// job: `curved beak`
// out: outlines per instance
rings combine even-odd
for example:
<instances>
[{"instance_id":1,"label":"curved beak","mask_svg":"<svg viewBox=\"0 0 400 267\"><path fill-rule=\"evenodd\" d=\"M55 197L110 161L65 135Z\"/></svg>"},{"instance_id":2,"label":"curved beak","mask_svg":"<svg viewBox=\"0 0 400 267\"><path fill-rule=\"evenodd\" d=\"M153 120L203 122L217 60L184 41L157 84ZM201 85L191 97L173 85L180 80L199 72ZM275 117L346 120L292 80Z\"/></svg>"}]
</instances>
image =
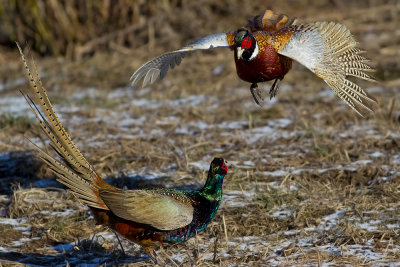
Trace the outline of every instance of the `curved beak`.
<instances>
[{"instance_id":1,"label":"curved beak","mask_svg":"<svg viewBox=\"0 0 400 267\"><path fill-rule=\"evenodd\" d=\"M241 58L244 51L245 50L240 47L237 47L237 59L240 59Z\"/></svg>"}]
</instances>

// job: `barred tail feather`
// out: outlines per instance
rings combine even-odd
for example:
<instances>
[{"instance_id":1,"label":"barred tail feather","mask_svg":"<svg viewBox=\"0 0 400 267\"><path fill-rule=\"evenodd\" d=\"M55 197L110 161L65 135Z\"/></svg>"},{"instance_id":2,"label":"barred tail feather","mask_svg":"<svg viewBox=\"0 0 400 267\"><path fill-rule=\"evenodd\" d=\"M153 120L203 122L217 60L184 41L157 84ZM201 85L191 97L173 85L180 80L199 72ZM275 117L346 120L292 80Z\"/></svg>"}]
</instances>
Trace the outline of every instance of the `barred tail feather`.
<instances>
[{"instance_id":1,"label":"barred tail feather","mask_svg":"<svg viewBox=\"0 0 400 267\"><path fill-rule=\"evenodd\" d=\"M56 180L68 187L70 192L74 195L82 202L87 205L95 208L104 209L109 209L103 204L105 203L100 203L99 198L98 189L94 186L83 179L78 175L63 164L52 157L47 153L35 145L35 147L39 153L40 157L49 167L52 172L59 178Z\"/></svg>"},{"instance_id":2,"label":"barred tail feather","mask_svg":"<svg viewBox=\"0 0 400 267\"><path fill-rule=\"evenodd\" d=\"M363 90L361 87L347 79L351 76L369 81L375 81L374 77L367 73L375 70L367 64L368 59L360 55L363 51L356 47L357 43L346 26L332 22L317 22L312 24L292 26L277 33L273 38L273 45L277 48L278 53L289 57L296 60L305 66L326 82L338 96L360 115L365 116L373 112L376 107L377 101ZM288 40L284 45L280 45L283 38Z\"/></svg>"},{"instance_id":3,"label":"barred tail feather","mask_svg":"<svg viewBox=\"0 0 400 267\"><path fill-rule=\"evenodd\" d=\"M59 120L52 106L38 74L35 67L35 72L33 75L20 47L17 43L30 85L30 89L28 93L21 91L30 108L31 109L43 131L48 137L52 143L53 147L62 158L68 166L55 159L35 145L39 155L49 167L51 171L55 173L58 178L57 180L65 185L83 202L92 207L103 209L108 209L99 195L99 188L108 189L113 187L105 182L94 170L73 142Z\"/></svg>"},{"instance_id":4,"label":"barred tail feather","mask_svg":"<svg viewBox=\"0 0 400 267\"><path fill-rule=\"evenodd\" d=\"M359 86L346 78L350 76L370 81L376 81L374 77L366 73L374 71L373 68L366 64L367 59L359 55L363 51L356 47L357 43L347 28L343 25L332 22L317 22L315 24L319 31L324 45L324 57L319 66L316 67L315 72L321 78L334 90L336 94L361 116L365 116L374 111L377 103L376 99L372 97Z\"/></svg>"}]
</instances>

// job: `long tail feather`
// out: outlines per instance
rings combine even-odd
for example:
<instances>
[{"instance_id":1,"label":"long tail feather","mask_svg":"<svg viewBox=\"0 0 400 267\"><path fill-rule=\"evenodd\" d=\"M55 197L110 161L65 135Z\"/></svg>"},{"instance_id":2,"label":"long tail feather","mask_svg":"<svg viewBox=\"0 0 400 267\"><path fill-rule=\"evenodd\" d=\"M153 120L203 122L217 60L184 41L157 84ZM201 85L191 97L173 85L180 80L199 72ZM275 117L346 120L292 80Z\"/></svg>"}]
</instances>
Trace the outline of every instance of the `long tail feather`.
<instances>
[{"instance_id":1,"label":"long tail feather","mask_svg":"<svg viewBox=\"0 0 400 267\"><path fill-rule=\"evenodd\" d=\"M376 81L373 77L365 72L373 72L373 68L366 64L369 60L360 55L363 51L356 47L357 43L351 33L344 25L331 22L317 22L312 24L291 26L283 29L275 34L272 41L273 46L277 49L280 54L284 55L296 60L308 68L327 83L337 95L361 116L365 116L374 111L378 102L360 87L347 79L349 75L358 78L370 81Z\"/></svg>"},{"instance_id":2,"label":"long tail feather","mask_svg":"<svg viewBox=\"0 0 400 267\"><path fill-rule=\"evenodd\" d=\"M30 90L27 92L21 91L21 92L44 132L52 143L55 150L62 158L68 166L55 159L35 145L40 156L49 167L56 175L59 181L68 187L73 194L86 204L92 207L103 209L109 209L99 195L99 189L109 189L113 187L105 182L94 170L73 142L60 121L52 106L35 67L35 72L32 74L21 48L17 43L18 48L23 62L30 85Z\"/></svg>"},{"instance_id":3,"label":"long tail feather","mask_svg":"<svg viewBox=\"0 0 400 267\"><path fill-rule=\"evenodd\" d=\"M318 22L314 24L317 26L324 44L324 58L320 64L315 70L315 73L325 81L336 93L344 101L361 116L365 116L374 111L377 101L363 90L361 87L347 79L347 75L370 81L375 81L375 78L365 72L375 71L369 65L365 64L368 60L358 54L364 52L356 47L357 43L347 28L343 25L330 22Z\"/></svg>"}]
</instances>

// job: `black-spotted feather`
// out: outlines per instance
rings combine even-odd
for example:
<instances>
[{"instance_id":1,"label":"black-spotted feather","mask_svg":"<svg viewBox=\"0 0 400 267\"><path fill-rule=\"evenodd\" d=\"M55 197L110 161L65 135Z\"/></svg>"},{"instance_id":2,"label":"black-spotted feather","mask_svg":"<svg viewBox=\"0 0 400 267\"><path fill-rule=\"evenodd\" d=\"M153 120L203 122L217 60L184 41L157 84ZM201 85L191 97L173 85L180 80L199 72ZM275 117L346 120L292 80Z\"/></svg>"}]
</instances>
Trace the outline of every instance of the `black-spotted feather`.
<instances>
[{"instance_id":1,"label":"black-spotted feather","mask_svg":"<svg viewBox=\"0 0 400 267\"><path fill-rule=\"evenodd\" d=\"M98 189L97 181L103 181L94 171L92 167L87 161L72 141L68 134L65 130L54 111L37 72L33 75L28 65L21 49L17 43L25 68L27 76L30 83L31 92L34 96L33 98L28 94L21 91L30 108L31 109L43 131L48 137L52 143L54 148L68 164L72 168L70 169L36 146L40 156L48 165L50 169L57 175L59 181L67 186L84 202L93 207L104 209L108 209L97 193Z\"/></svg>"}]
</instances>

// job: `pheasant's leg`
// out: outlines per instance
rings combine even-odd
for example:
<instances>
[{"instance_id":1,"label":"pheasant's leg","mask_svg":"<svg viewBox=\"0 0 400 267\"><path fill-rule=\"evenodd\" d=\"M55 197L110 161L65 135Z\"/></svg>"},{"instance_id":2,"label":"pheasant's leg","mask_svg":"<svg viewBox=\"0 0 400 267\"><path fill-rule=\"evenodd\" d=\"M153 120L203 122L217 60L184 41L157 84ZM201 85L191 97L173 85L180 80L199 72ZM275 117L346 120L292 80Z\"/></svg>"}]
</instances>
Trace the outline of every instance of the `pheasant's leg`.
<instances>
[{"instance_id":1,"label":"pheasant's leg","mask_svg":"<svg viewBox=\"0 0 400 267\"><path fill-rule=\"evenodd\" d=\"M260 106L261 106L260 102L264 100L261 93L260 89L258 87L257 83L253 83L250 87L250 91L252 95L255 102Z\"/></svg>"},{"instance_id":2,"label":"pheasant's leg","mask_svg":"<svg viewBox=\"0 0 400 267\"><path fill-rule=\"evenodd\" d=\"M283 79L281 78L276 78L273 84L270 89L269 96L270 94L270 99L271 99L276 96L276 94L279 88L280 82Z\"/></svg>"},{"instance_id":3,"label":"pheasant's leg","mask_svg":"<svg viewBox=\"0 0 400 267\"><path fill-rule=\"evenodd\" d=\"M154 249L155 248L153 248L149 246L145 246L147 247L143 247L146 252L149 256L152 261L153 261L155 265L158 265L157 255Z\"/></svg>"},{"instance_id":4,"label":"pheasant's leg","mask_svg":"<svg viewBox=\"0 0 400 267\"><path fill-rule=\"evenodd\" d=\"M123 247L119 237L116 231L113 231L116 236L120 246L124 255L126 254Z\"/></svg>"}]
</instances>

